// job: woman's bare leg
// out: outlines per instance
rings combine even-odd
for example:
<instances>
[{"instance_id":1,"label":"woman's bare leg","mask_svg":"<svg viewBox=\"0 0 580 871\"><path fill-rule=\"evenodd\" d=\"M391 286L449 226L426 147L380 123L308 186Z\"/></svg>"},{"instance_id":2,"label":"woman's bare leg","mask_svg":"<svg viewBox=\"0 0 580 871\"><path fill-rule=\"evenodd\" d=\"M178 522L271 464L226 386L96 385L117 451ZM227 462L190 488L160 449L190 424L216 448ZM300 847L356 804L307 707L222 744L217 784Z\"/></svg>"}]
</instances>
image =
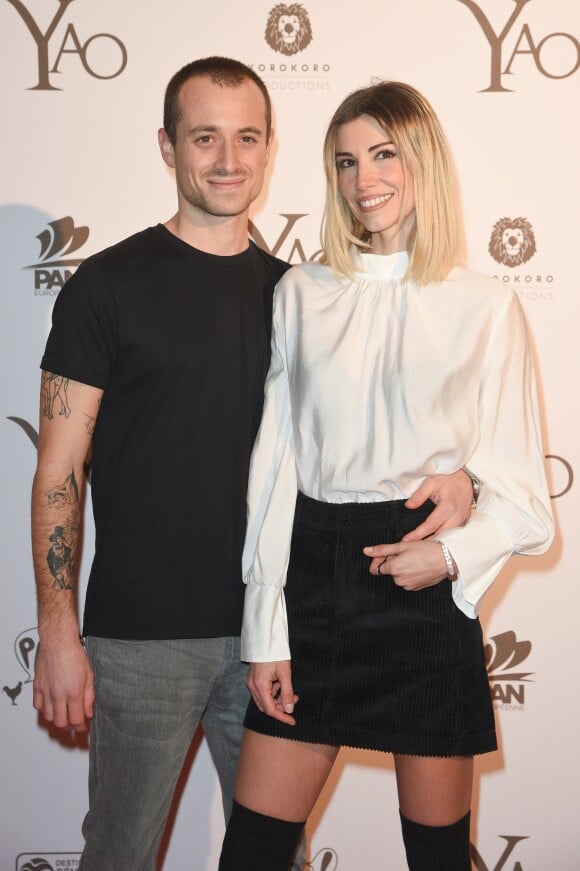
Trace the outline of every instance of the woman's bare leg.
<instances>
[{"instance_id":1,"label":"woman's bare leg","mask_svg":"<svg viewBox=\"0 0 580 871\"><path fill-rule=\"evenodd\" d=\"M394 756L400 809L407 818L426 825L437 826L448 825L463 817L470 810L473 778L473 757L423 757L398 754Z\"/></svg>"},{"instance_id":2,"label":"woman's bare leg","mask_svg":"<svg viewBox=\"0 0 580 871\"><path fill-rule=\"evenodd\" d=\"M327 778L337 754L338 748L270 737L245 730L239 762L232 813L225 834L218 871L238 871L251 868L255 871L289 871L304 829L305 822Z\"/></svg>"},{"instance_id":3,"label":"woman's bare leg","mask_svg":"<svg viewBox=\"0 0 580 871\"><path fill-rule=\"evenodd\" d=\"M254 811L279 819L298 822L307 819L327 779L340 748L319 744L312 744L272 737L246 730L240 755L235 790L235 798L238 803Z\"/></svg>"}]
</instances>

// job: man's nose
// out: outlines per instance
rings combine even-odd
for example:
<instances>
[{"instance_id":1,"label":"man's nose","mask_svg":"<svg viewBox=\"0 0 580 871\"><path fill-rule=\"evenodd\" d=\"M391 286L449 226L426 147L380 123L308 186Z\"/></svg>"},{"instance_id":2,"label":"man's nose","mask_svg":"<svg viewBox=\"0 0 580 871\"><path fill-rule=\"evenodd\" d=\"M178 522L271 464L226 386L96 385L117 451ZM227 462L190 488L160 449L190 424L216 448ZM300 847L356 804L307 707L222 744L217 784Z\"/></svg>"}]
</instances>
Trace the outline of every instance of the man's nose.
<instances>
[{"instance_id":1,"label":"man's nose","mask_svg":"<svg viewBox=\"0 0 580 871\"><path fill-rule=\"evenodd\" d=\"M237 150L234 142L224 139L220 145L216 158L216 168L222 171L231 172L238 168L238 163Z\"/></svg>"}]
</instances>

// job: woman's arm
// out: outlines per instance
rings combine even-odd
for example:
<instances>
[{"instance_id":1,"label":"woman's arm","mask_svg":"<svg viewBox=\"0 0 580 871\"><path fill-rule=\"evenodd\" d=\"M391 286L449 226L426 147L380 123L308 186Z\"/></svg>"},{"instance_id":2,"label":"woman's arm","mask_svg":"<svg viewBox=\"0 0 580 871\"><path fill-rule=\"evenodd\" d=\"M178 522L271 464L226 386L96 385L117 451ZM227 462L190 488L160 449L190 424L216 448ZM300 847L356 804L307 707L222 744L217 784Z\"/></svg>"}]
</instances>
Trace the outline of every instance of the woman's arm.
<instances>
[{"instance_id":1,"label":"woman's arm","mask_svg":"<svg viewBox=\"0 0 580 871\"><path fill-rule=\"evenodd\" d=\"M277 290L274 303L271 365L266 382L263 418L251 459L248 493L248 522L242 562L243 576L246 585L242 637L242 659L251 662L268 662L290 659L287 624L283 590L286 578L297 490L291 406L286 358L284 326Z\"/></svg>"},{"instance_id":2,"label":"woman's arm","mask_svg":"<svg viewBox=\"0 0 580 871\"><path fill-rule=\"evenodd\" d=\"M479 402L480 436L478 445L466 464L483 483L476 510L464 527L445 530L437 534L437 540L446 543L459 575L453 586L453 595L457 606L469 616L474 617L482 597L512 554L540 554L547 550L553 538L554 528L546 479L535 371L526 322L517 296L513 294L508 297L497 318L489 343L482 377ZM417 589L440 580L439 569L443 570L443 578L449 574L437 542L416 542L406 545L380 545L364 551L371 557L370 571L375 572L381 559L388 556L389 570L385 563L381 573L396 572L396 582L409 589ZM425 558L425 573L421 574L421 558Z\"/></svg>"}]
</instances>

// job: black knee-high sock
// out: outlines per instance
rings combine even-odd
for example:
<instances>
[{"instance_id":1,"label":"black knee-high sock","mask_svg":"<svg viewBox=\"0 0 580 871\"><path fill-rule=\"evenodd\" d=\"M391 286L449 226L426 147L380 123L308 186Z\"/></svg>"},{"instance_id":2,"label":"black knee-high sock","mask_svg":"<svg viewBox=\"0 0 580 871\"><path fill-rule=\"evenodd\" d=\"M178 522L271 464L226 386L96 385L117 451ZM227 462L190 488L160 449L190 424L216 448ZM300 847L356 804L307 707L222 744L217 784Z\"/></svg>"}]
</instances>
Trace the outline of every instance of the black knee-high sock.
<instances>
[{"instance_id":1,"label":"black knee-high sock","mask_svg":"<svg viewBox=\"0 0 580 871\"><path fill-rule=\"evenodd\" d=\"M292 861L305 826L304 822L290 822L263 815L238 804L234 799L232 813L226 831L219 864L219 871L289 871Z\"/></svg>"},{"instance_id":2,"label":"black knee-high sock","mask_svg":"<svg viewBox=\"0 0 580 871\"><path fill-rule=\"evenodd\" d=\"M470 811L465 816L453 824L444 826L428 826L411 821L400 813L403 837L409 871L471 871L470 842L469 838L470 822Z\"/></svg>"}]
</instances>

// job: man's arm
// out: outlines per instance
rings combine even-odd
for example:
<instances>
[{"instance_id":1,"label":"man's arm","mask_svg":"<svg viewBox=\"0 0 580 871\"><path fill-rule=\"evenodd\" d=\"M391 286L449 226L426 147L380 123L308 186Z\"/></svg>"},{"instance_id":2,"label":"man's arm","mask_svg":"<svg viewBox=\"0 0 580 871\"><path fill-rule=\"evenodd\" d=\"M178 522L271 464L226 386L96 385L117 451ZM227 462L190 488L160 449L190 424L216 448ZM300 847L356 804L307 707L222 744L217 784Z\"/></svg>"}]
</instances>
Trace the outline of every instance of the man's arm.
<instances>
[{"instance_id":1,"label":"man's arm","mask_svg":"<svg viewBox=\"0 0 580 871\"><path fill-rule=\"evenodd\" d=\"M59 727L71 727L80 731L87 728L87 719L92 717L94 696L92 671L80 639L75 586L78 574L79 544L85 479L84 466L90 454L93 432L103 391L43 370L41 380L38 460L32 493L32 544L38 603L38 629L40 642L36 661L33 698L34 707L41 712L45 719Z\"/></svg>"},{"instance_id":2,"label":"man's arm","mask_svg":"<svg viewBox=\"0 0 580 871\"><path fill-rule=\"evenodd\" d=\"M436 507L425 521L418 527L407 534L402 540L410 542L417 541L438 534L446 529L464 526L467 522L471 514L471 509L474 498L474 492L472 480L467 472L461 469L451 475L438 475L427 477L423 483L411 496L406 503L406 507L414 509L418 508L429 498L434 502Z\"/></svg>"}]
</instances>

